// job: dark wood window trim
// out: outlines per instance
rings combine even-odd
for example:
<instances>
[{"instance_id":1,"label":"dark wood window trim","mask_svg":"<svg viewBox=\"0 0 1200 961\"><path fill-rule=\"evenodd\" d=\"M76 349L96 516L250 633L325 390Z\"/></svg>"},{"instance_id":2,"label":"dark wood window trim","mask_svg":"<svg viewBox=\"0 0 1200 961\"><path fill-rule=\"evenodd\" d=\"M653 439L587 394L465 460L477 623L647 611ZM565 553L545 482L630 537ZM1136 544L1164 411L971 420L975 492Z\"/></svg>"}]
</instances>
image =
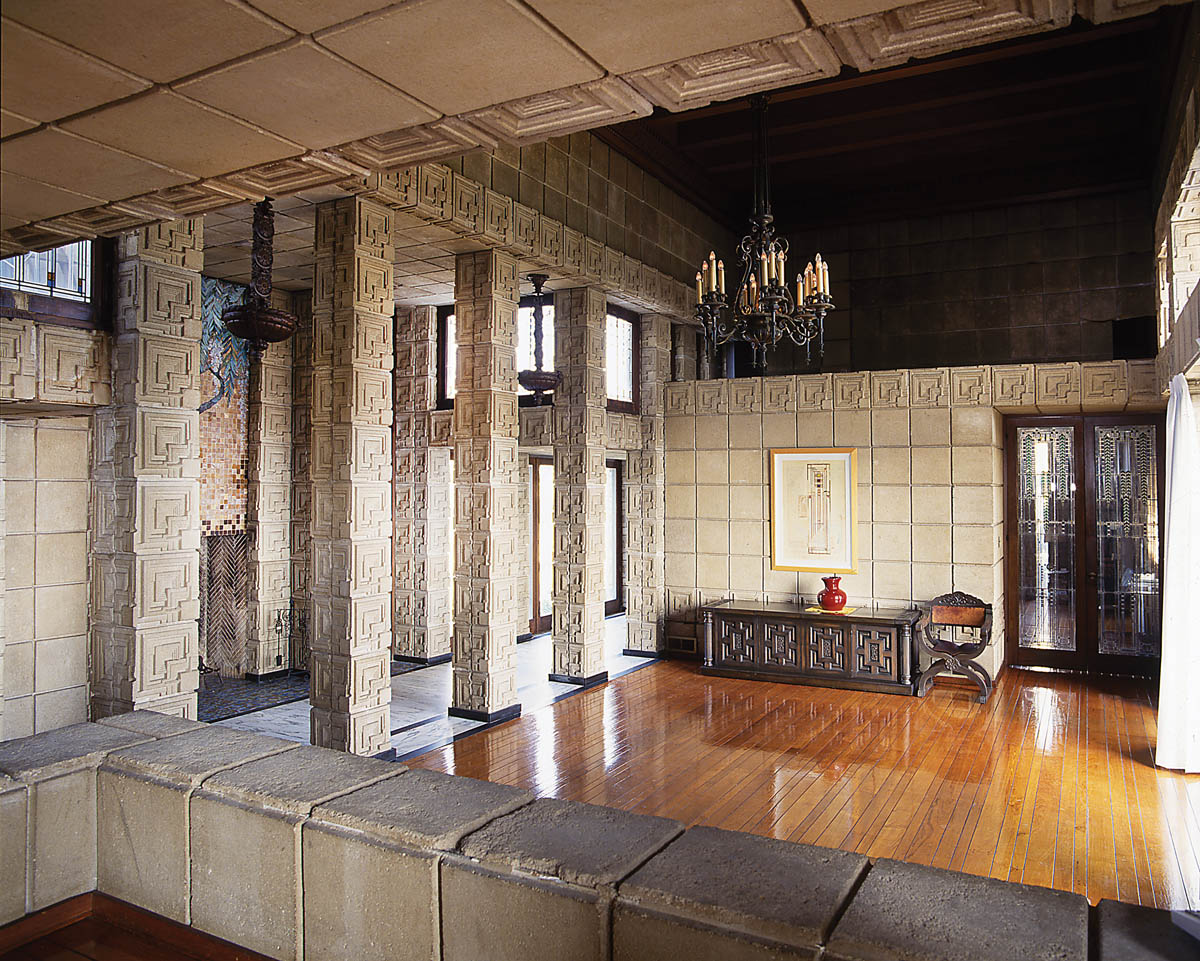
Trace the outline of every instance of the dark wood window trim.
<instances>
[{"instance_id":1,"label":"dark wood window trim","mask_svg":"<svg viewBox=\"0 0 1200 961\"><path fill-rule=\"evenodd\" d=\"M607 306L607 313L632 323L632 402L608 398L607 409L613 412L629 414L640 414L640 315L610 302ZM607 320L606 322L606 339L607 337ZM606 366L609 360L606 356Z\"/></svg>"},{"instance_id":2,"label":"dark wood window trim","mask_svg":"<svg viewBox=\"0 0 1200 961\"><path fill-rule=\"evenodd\" d=\"M455 304L437 306L436 341L436 410L451 410L454 406L454 398L447 396L446 362L447 356L447 326L448 318L455 313Z\"/></svg>"},{"instance_id":3,"label":"dark wood window trim","mask_svg":"<svg viewBox=\"0 0 1200 961\"><path fill-rule=\"evenodd\" d=\"M90 302L19 291L6 287L0 287L0 311L7 317L27 319L46 324L53 324L83 329L108 330L113 329L113 292L115 285L115 240L108 238L96 238L92 243L92 296ZM17 297L27 298L28 308L17 308Z\"/></svg>"},{"instance_id":4,"label":"dark wood window trim","mask_svg":"<svg viewBox=\"0 0 1200 961\"><path fill-rule=\"evenodd\" d=\"M607 468L616 468L616 508L617 514L615 526L616 534L616 594L615 598L605 600L605 617L626 612L625 593L625 561L624 557L625 539L624 478L624 462L620 460L610 459L605 462Z\"/></svg>"}]
</instances>

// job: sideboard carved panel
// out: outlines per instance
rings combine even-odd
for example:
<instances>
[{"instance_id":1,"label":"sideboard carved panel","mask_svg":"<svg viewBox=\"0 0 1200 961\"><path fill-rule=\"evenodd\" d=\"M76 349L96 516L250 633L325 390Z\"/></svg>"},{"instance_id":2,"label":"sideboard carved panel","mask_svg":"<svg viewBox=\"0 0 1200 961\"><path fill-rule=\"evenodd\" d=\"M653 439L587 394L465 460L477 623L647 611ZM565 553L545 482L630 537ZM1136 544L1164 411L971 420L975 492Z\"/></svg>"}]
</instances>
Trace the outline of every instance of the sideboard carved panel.
<instances>
[{"instance_id":1,"label":"sideboard carved panel","mask_svg":"<svg viewBox=\"0 0 1200 961\"><path fill-rule=\"evenodd\" d=\"M719 624L717 642L718 647L717 660L720 664L733 666L752 665L757 661L756 623L750 620L722 619Z\"/></svg>"},{"instance_id":2,"label":"sideboard carved panel","mask_svg":"<svg viewBox=\"0 0 1200 961\"><path fill-rule=\"evenodd\" d=\"M840 625L825 625L813 624L806 627L806 668L811 671L828 672L843 674L846 670L846 636L844 628Z\"/></svg>"},{"instance_id":3,"label":"sideboard carved panel","mask_svg":"<svg viewBox=\"0 0 1200 961\"><path fill-rule=\"evenodd\" d=\"M703 608L705 648L702 673L913 694L916 659L914 625L919 615L918 610L865 610L842 615L810 610L797 604L726 601Z\"/></svg>"},{"instance_id":4,"label":"sideboard carved panel","mask_svg":"<svg viewBox=\"0 0 1200 961\"><path fill-rule=\"evenodd\" d=\"M853 672L858 675L894 680L898 679L896 655L897 631L891 628L855 627L853 631Z\"/></svg>"},{"instance_id":5,"label":"sideboard carved panel","mask_svg":"<svg viewBox=\"0 0 1200 961\"><path fill-rule=\"evenodd\" d=\"M763 665L770 665L783 669L797 669L801 667L798 626L792 623L764 622L763 629Z\"/></svg>"}]
</instances>

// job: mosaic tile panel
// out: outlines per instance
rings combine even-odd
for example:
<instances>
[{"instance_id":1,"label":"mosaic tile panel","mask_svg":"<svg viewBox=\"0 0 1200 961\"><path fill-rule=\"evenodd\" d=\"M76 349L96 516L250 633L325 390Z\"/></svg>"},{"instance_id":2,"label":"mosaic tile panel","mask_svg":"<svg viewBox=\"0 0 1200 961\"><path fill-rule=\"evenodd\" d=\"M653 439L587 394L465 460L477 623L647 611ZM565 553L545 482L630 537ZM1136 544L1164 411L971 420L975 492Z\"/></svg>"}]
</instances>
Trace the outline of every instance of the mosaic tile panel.
<instances>
[{"instance_id":1,"label":"mosaic tile panel","mask_svg":"<svg viewBox=\"0 0 1200 961\"><path fill-rule=\"evenodd\" d=\"M225 306L242 302L247 289L242 285L206 277L201 277L201 411L199 417L199 442L201 461L200 485L201 491L200 511L202 532L206 535L245 532L247 516L248 430L248 358L245 342L228 334L219 320Z\"/></svg>"}]
</instances>

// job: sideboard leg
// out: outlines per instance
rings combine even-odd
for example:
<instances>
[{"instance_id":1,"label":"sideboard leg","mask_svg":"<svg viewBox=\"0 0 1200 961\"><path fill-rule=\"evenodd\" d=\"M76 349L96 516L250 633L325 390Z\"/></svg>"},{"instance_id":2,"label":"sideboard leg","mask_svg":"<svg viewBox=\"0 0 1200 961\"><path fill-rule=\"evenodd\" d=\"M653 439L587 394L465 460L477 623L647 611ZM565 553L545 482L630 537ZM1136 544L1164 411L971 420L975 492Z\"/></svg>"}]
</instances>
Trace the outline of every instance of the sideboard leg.
<instances>
[{"instance_id":1,"label":"sideboard leg","mask_svg":"<svg viewBox=\"0 0 1200 961\"><path fill-rule=\"evenodd\" d=\"M705 610L703 616L704 628L704 663L705 667L712 667L714 663L714 630L713 615L710 610Z\"/></svg>"}]
</instances>

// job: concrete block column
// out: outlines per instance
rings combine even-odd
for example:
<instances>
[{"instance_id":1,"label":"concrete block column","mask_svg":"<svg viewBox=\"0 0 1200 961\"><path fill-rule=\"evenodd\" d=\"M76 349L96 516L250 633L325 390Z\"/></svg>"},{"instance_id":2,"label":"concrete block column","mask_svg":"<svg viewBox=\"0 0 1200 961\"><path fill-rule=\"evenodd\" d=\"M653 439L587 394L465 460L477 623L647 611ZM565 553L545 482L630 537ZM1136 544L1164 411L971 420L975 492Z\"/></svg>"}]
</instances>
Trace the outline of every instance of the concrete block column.
<instances>
[{"instance_id":1,"label":"concrete block column","mask_svg":"<svg viewBox=\"0 0 1200 961\"><path fill-rule=\"evenodd\" d=\"M393 319L391 209L371 199L352 197L318 206L315 240L310 467L312 507L311 743L365 756L389 751L390 662L392 638L392 419Z\"/></svg>"},{"instance_id":2,"label":"concrete block column","mask_svg":"<svg viewBox=\"0 0 1200 961\"><path fill-rule=\"evenodd\" d=\"M671 330L674 352L674 365L673 379L677 381L687 381L696 379L698 362L697 353L697 329L687 325L679 324L673 326Z\"/></svg>"},{"instance_id":3,"label":"concrete block column","mask_svg":"<svg viewBox=\"0 0 1200 961\"><path fill-rule=\"evenodd\" d=\"M292 301L298 323L292 342L292 431L289 522L290 530L290 631L297 637L292 652L302 652L294 667L307 667L311 642L312 572L313 568L312 535L312 480L310 471L313 399L313 351L314 341L312 295L296 295Z\"/></svg>"},{"instance_id":4,"label":"concrete block column","mask_svg":"<svg viewBox=\"0 0 1200 961\"><path fill-rule=\"evenodd\" d=\"M249 604L247 661L250 673L261 676L290 667L288 645L290 625L291 580L291 501L293 358L293 342L289 340L272 346L251 362L248 404L248 504L247 529L249 537L248 582ZM284 291L276 291L272 299L284 309L292 310L292 296Z\"/></svg>"},{"instance_id":5,"label":"concrete block column","mask_svg":"<svg viewBox=\"0 0 1200 961\"><path fill-rule=\"evenodd\" d=\"M119 243L116 316L112 357L113 403L96 414L93 485L92 656L92 714L103 716L144 708L194 719L197 710L200 521L198 419L199 392L200 272L203 262L203 223L196 218L154 226L124 235Z\"/></svg>"},{"instance_id":6,"label":"concrete block column","mask_svg":"<svg viewBox=\"0 0 1200 961\"><path fill-rule=\"evenodd\" d=\"M516 259L497 250L459 254L456 259L457 385L454 414L456 551L452 715L493 721L518 715L516 672L516 639L521 613L518 609L519 528L518 425L515 366L515 340L518 288Z\"/></svg>"},{"instance_id":7,"label":"concrete block column","mask_svg":"<svg viewBox=\"0 0 1200 961\"><path fill-rule=\"evenodd\" d=\"M430 414L436 403L437 311L431 307L399 307L395 314L394 532L394 656L426 663L439 663L450 659L452 624L451 546L453 518L450 449L430 447Z\"/></svg>"},{"instance_id":8,"label":"concrete block column","mask_svg":"<svg viewBox=\"0 0 1200 961\"><path fill-rule=\"evenodd\" d=\"M665 649L665 456L664 389L671 376L671 319L661 314L643 314L640 323L640 384L642 447L629 453L626 466L627 574L627 653L656 654Z\"/></svg>"},{"instance_id":9,"label":"concrete block column","mask_svg":"<svg viewBox=\"0 0 1200 961\"><path fill-rule=\"evenodd\" d=\"M561 291L555 294L555 328L557 367L563 379L555 394L555 534L553 600L553 671L549 678L557 682L590 685L608 679L604 666L604 520L607 399L605 360L606 338L606 297L601 289L586 287Z\"/></svg>"}]
</instances>

